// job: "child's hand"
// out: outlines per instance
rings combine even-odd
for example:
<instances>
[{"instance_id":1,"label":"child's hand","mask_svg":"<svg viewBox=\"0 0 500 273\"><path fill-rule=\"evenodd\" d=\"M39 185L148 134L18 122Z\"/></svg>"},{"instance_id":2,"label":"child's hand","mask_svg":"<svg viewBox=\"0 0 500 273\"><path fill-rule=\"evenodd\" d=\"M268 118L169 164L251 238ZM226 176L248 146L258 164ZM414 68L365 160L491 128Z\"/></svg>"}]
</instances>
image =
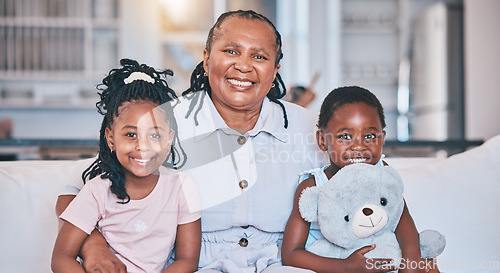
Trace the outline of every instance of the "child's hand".
<instances>
[{"instance_id":1,"label":"child's hand","mask_svg":"<svg viewBox=\"0 0 500 273\"><path fill-rule=\"evenodd\" d=\"M400 267L399 272L400 273L440 273L440 272L434 259L420 259L418 260L406 261L406 263L404 259Z\"/></svg>"},{"instance_id":2,"label":"child's hand","mask_svg":"<svg viewBox=\"0 0 500 273\"><path fill-rule=\"evenodd\" d=\"M393 262L391 259L373 258L366 258L364 255L375 248L375 244L370 246L366 246L359 249L354 252L346 259L347 265L345 272L362 272L373 273L393 271L397 270L397 266L393 265L389 265Z\"/></svg>"}]
</instances>

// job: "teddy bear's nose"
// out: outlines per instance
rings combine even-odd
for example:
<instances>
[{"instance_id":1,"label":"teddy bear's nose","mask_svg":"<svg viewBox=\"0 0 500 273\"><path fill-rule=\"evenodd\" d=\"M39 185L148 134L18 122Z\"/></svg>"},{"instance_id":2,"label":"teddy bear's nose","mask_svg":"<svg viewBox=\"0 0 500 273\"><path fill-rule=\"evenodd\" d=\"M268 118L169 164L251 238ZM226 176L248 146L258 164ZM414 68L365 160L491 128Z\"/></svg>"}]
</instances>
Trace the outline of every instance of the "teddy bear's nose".
<instances>
[{"instance_id":1,"label":"teddy bear's nose","mask_svg":"<svg viewBox=\"0 0 500 273\"><path fill-rule=\"evenodd\" d=\"M369 216L373 213L373 210L369 208L363 208L363 210L362 210L364 215Z\"/></svg>"}]
</instances>

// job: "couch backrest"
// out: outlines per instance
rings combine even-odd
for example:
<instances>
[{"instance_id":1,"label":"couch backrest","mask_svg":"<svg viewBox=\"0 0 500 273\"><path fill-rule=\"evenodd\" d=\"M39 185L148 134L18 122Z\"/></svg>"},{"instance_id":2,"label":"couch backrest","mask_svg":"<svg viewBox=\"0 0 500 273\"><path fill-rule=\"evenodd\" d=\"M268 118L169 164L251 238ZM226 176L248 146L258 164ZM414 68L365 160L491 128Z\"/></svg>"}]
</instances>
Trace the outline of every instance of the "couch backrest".
<instances>
[{"instance_id":1,"label":"couch backrest","mask_svg":"<svg viewBox=\"0 0 500 273\"><path fill-rule=\"evenodd\" d=\"M80 179L82 171L89 166L94 158L75 161L24 161L0 162L0 218L2 222L0 226L0 272L4 273L15 272L51 272L50 267L51 252L58 229L58 221L55 215L55 204L58 196L70 179Z\"/></svg>"}]
</instances>

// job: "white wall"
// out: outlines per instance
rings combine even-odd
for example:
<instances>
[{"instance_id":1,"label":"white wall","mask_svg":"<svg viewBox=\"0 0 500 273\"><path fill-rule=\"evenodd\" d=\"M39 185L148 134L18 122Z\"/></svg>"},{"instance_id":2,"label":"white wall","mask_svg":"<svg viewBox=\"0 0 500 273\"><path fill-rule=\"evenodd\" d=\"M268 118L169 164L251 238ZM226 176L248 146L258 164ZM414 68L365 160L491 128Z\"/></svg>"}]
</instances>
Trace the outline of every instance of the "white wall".
<instances>
[{"instance_id":1,"label":"white wall","mask_svg":"<svg viewBox=\"0 0 500 273\"><path fill-rule=\"evenodd\" d=\"M277 0L277 27L282 37L284 58L281 62L281 68L279 72L283 79L288 89L295 85L308 86L315 73L320 73L319 78L313 89L316 94L316 99L307 107L318 114L324 97L333 89L340 85L341 67L340 42L341 25L340 0Z\"/></svg>"},{"instance_id":2,"label":"white wall","mask_svg":"<svg viewBox=\"0 0 500 273\"><path fill-rule=\"evenodd\" d=\"M465 87L466 139L488 139L500 133L500 49L500 32L497 27L500 26L500 0L464 0L465 17L464 21L465 41Z\"/></svg>"},{"instance_id":3,"label":"white wall","mask_svg":"<svg viewBox=\"0 0 500 273\"><path fill-rule=\"evenodd\" d=\"M158 0L143 0L139 1L129 0L122 0L120 5L122 17L121 24L122 29L121 34L121 43L119 51L123 54L119 58L128 58L137 60L140 63L144 63L156 68L162 68L163 64L161 58L161 39L159 25L160 19L158 10L161 6Z\"/></svg>"}]
</instances>

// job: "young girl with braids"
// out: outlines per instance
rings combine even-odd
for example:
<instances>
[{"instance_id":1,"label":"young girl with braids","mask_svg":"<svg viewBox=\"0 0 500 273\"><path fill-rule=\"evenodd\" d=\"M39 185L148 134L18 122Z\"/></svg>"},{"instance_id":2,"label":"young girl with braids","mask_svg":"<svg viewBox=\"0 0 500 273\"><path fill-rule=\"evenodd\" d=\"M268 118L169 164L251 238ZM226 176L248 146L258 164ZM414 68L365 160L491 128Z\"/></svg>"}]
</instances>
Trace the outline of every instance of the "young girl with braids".
<instances>
[{"instance_id":1,"label":"young girl with braids","mask_svg":"<svg viewBox=\"0 0 500 273\"><path fill-rule=\"evenodd\" d=\"M52 268L54 272L86 272L76 259L83 242L96 227L106 240L111 250L126 266L127 272L194 272L197 268L201 241L199 195L196 184L187 174L161 166L164 164L171 167L182 165L185 159L179 158L178 147L177 126L170 100L177 97L161 76L173 75L170 70L159 72L145 65L140 65L135 61L122 59L120 69L112 69L101 85L101 100L97 103L98 111L104 116L100 132L98 159L83 173L85 184L78 195L61 215L64 222L55 243L52 260ZM176 244L176 261L166 267L169 255Z\"/></svg>"}]
</instances>

